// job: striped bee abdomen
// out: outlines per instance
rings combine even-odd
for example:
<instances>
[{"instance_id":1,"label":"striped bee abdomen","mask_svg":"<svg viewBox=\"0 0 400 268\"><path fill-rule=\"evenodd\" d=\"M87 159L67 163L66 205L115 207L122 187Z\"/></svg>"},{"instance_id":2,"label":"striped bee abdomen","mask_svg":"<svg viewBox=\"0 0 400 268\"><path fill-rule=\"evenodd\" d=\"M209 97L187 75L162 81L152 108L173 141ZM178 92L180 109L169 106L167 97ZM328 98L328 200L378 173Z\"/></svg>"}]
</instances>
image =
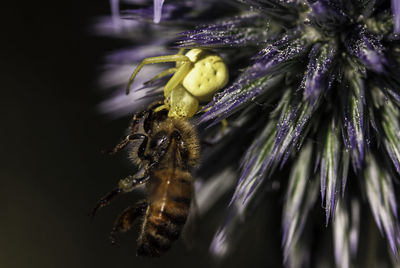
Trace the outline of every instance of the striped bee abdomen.
<instances>
[{"instance_id":1,"label":"striped bee abdomen","mask_svg":"<svg viewBox=\"0 0 400 268\"><path fill-rule=\"evenodd\" d=\"M139 239L137 254L141 256L159 256L170 248L172 243L179 238L187 219L190 207L192 192L192 179L189 172L170 168L161 170L154 172L154 179L149 186L150 195L152 198L147 210L145 218L143 223L141 235Z\"/></svg>"}]
</instances>

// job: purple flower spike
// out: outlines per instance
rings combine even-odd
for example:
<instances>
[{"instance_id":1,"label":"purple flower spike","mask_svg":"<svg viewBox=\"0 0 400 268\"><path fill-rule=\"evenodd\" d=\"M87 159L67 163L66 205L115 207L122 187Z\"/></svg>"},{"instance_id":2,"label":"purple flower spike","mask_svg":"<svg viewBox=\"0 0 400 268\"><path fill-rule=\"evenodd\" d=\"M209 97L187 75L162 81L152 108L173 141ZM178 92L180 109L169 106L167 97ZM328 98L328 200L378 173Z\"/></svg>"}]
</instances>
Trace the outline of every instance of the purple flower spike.
<instances>
[{"instance_id":1,"label":"purple flower spike","mask_svg":"<svg viewBox=\"0 0 400 268\"><path fill-rule=\"evenodd\" d=\"M333 233L334 247L336 267L351 267L351 259L356 257L360 233L360 201L355 198L350 200L346 199L339 200L336 212L336 217L333 223Z\"/></svg>"},{"instance_id":2,"label":"purple flower spike","mask_svg":"<svg viewBox=\"0 0 400 268\"><path fill-rule=\"evenodd\" d=\"M197 17L198 11L205 12L210 9L212 3L206 2L201 2L201 5L195 1L169 1L165 2L160 0L153 0L156 2L154 6L146 7L139 9L128 9L121 12L123 19L145 22L150 23L146 27L152 26L158 29L168 26L167 22L171 24L172 23L178 27L168 27L169 29L173 29L179 32L185 31L186 27L182 27L182 23L193 26L201 24L203 22ZM159 25L154 25L155 20L160 20L161 24ZM226 9L230 10L230 5L226 4ZM168 36L171 38L173 37L176 42L176 34L173 36Z\"/></svg>"},{"instance_id":3,"label":"purple flower spike","mask_svg":"<svg viewBox=\"0 0 400 268\"><path fill-rule=\"evenodd\" d=\"M244 159L242 175L240 177L239 183L233 196L231 203L240 203L244 208L253 197L260 186L262 181L270 175L278 166L282 167L290 154L294 153L295 149L301 147L302 141L302 135L306 135L307 131L307 124L316 106L310 106L307 104L296 106L295 96L290 95L290 90L287 90L279 105L273 113L273 117L248 150ZM279 119L276 117L281 114Z\"/></svg>"},{"instance_id":4,"label":"purple flower spike","mask_svg":"<svg viewBox=\"0 0 400 268\"><path fill-rule=\"evenodd\" d=\"M157 24L161 21L169 21L174 19L174 14L177 13L182 12L189 7L189 4L182 3L178 4L165 4L164 6L164 1L158 0L154 0L154 6L146 8L130 10L125 10L123 14L125 19L150 20ZM188 16L190 14L182 14L182 17Z\"/></svg>"},{"instance_id":5,"label":"purple flower spike","mask_svg":"<svg viewBox=\"0 0 400 268\"><path fill-rule=\"evenodd\" d=\"M385 234L389 242L389 244L393 254L397 257L398 251L400 244L400 236L397 212L396 200L393 183L391 178L387 171L380 168L376 160L372 156L368 156L367 160L369 164L368 166L366 180L366 194L376 222L381 232Z\"/></svg>"},{"instance_id":6,"label":"purple flower spike","mask_svg":"<svg viewBox=\"0 0 400 268\"><path fill-rule=\"evenodd\" d=\"M332 81L334 77L332 74L332 69L334 62L333 60L336 54L336 48L334 44L315 44L309 56L310 60L308 67L308 71L305 78L304 87L304 94L305 98L309 100L313 105L320 96L321 96L321 92L327 91L330 87L330 81Z\"/></svg>"},{"instance_id":7,"label":"purple flower spike","mask_svg":"<svg viewBox=\"0 0 400 268\"><path fill-rule=\"evenodd\" d=\"M198 27L193 30L181 33L182 38L177 43L179 47L191 47L195 46L214 47L228 47L237 46L258 45L262 45L266 42L264 41L274 37L277 33L270 29L270 22L265 17L255 13L251 13L228 20L221 21L215 24L207 25ZM264 40L261 43L260 40Z\"/></svg>"},{"instance_id":8,"label":"purple flower spike","mask_svg":"<svg viewBox=\"0 0 400 268\"><path fill-rule=\"evenodd\" d=\"M400 125L399 120L400 116L400 112L399 108L394 105L391 101L387 101L387 102L383 109L384 109L383 115L384 115L382 124L383 128L385 134L384 141L385 148L392 161L397 172L400 174Z\"/></svg>"},{"instance_id":9,"label":"purple flower spike","mask_svg":"<svg viewBox=\"0 0 400 268\"><path fill-rule=\"evenodd\" d=\"M392 6L394 21L394 33L400 34L400 1L396 0L392 0Z\"/></svg>"},{"instance_id":10,"label":"purple flower spike","mask_svg":"<svg viewBox=\"0 0 400 268\"><path fill-rule=\"evenodd\" d=\"M304 4L302 0L237 0L240 2L246 3L247 5L252 7L253 9L257 9L269 17L277 18L284 21L288 21L293 20L297 16L297 12L301 7Z\"/></svg>"},{"instance_id":11,"label":"purple flower spike","mask_svg":"<svg viewBox=\"0 0 400 268\"><path fill-rule=\"evenodd\" d=\"M274 77L264 77L254 81L250 81L244 78L239 78L237 82L221 93L216 95L213 101L209 105L205 107L206 112L200 117L199 124L213 120L210 126L217 123L243 108L243 104L250 100L252 100L260 95L267 95L278 83L282 81L282 76L278 76ZM235 95L235 99L231 97Z\"/></svg>"},{"instance_id":12,"label":"purple flower spike","mask_svg":"<svg viewBox=\"0 0 400 268\"><path fill-rule=\"evenodd\" d=\"M282 221L282 231L283 229L282 245L284 253L284 262L288 261L289 256L293 255L298 242L305 226L308 215L315 204L318 195L319 181L317 180L309 181L312 168L312 162L311 162L313 146L309 142L302 151L293 168L289 178L289 184L285 198L284 207L284 211Z\"/></svg>"},{"instance_id":13,"label":"purple flower spike","mask_svg":"<svg viewBox=\"0 0 400 268\"><path fill-rule=\"evenodd\" d=\"M161 19L162 9L162 5L163 7L164 0L154 0L154 20L153 18L154 23L159 23Z\"/></svg>"},{"instance_id":14,"label":"purple flower spike","mask_svg":"<svg viewBox=\"0 0 400 268\"><path fill-rule=\"evenodd\" d=\"M312 23L319 27L320 27L326 30L331 30L340 25L344 24L347 20L347 15L328 0L319 0L317 1L309 1L310 3L311 11L308 16Z\"/></svg>"},{"instance_id":15,"label":"purple flower spike","mask_svg":"<svg viewBox=\"0 0 400 268\"><path fill-rule=\"evenodd\" d=\"M241 104L245 104L249 100L257 96L262 92L266 92L274 87L277 81L280 81L282 77L275 73L285 71L290 65L294 63L294 59L301 57L308 51L308 44L306 40L301 38L293 40L293 37L285 36L280 41L273 44L262 50L256 57L256 62L243 73L232 86L228 88L223 92L215 96L212 102L205 107L206 113L200 119L200 124L210 120L214 120L213 125L241 108Z\"/></svg>"},{"instance_id":16,"label":"purple flower spike","mask_svg":"<svg viewBox=\"0 0 400 268\"><path fill-rule=\"evenodd\" d=\"M321 164L320 181L321 179L321 193L323 206L325 207L326 217L326 225L328 225L329 220L330 216L334 217L335 213L335 209L337 201L337 194L341 185L340 180L340 171L339 167L340 159L339 142L337 126L332 122L329 127L327 132L326 137Z\"/></svg>"},{"instance_id":17,"label":"purple flower spike","mask_svg":"<svg viewBox=\"0 0 400 268\"><path fill-rule=\"evenodd\" d=\"M351 151L352 158L355 169L361 170L364 160L366 142L365 123L365 116L364 112L366 103L365 102L364 82L361 78L361 74L351 69L351 66L347 71L348 80L351 84L351 91L348 93L349 97L346 101L343 122L344 120L343 128L344 142Z\"/></svg>"},{"instance_id":18,"label":"purple flower spike","mask_svg":"<svg viewBox=\"0 0 400 268\"><path fill-rule=\"evenodd\" d=\"M253 71L251 68L249 72L254 72L253 77L257 77L269 74L275 72L282 72L286 66L290 65L295 60L305 55L309 50L309 41L305 38L300 38L292 40L290 36L289 36L267 47L260 52L256 57L256 66Z\"/></svg>"},{"instance_id":19,"label":"purple flower spike","mask_svg":"<svg viewBox=\"0 0 400 268\"><path fill-rule=\"evenodd\" d=\"M354 32L349 34L346 42L346 46L350 54L354 55L368 69L375 71L377 73L383 73L385 70L385 65L388 64L383 51L384 51L383 47L378 38L370 33L368 33L364 27L358 27Z\"/></svg>"}]
</instances>

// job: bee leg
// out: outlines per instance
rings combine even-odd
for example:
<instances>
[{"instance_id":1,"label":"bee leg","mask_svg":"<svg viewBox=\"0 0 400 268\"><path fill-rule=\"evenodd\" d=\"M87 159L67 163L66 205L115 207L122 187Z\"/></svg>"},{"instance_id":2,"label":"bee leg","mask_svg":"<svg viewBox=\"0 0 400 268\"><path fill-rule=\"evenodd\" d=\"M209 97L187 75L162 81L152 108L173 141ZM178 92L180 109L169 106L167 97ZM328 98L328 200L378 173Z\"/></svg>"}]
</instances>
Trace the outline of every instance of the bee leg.
<instances>
[{"instance_id":1,"label":"bee leg","mask_svg":"<svg viewBox=\"0 0 400 268\"><path fill-rule=\"evenodd\" d=\"M144 177L138 178L134 176L129 176L121 180L120 181L118 187L114 189L102 197L97 203L90 215L93 218L99 209L106 206L110 204L111 201L121 194L133 191L135 188L144 183L149 179L149 176L145 175Z\"/></svg>"},{"instance_id":2,"label":"bee leg","mask_svg":"<svg viewBox=\"0 0 400 268\"><path fill-rule=\"evenodd\" d=\"M110 154L112 155L115 154L123 149L131 142L135 140L140 139L146 138L147 137L143 134L133 134L126 136L124 140L117 145L111 150L107 151L104 152Z\"/></svg>"},{"instance_id":3,"label":"bee leg","mask_svg":"<svg viewBox=\"0 0 400 268\"><path fill-rule=\"evenodd\" d=\"M162 120L163 118L167 116L167 110L165 109L165 105L163 100L153 102L148 108L147 111L147 116L144 118L143 123L143 128L146 133L150 132L153 126L153 122L158 120Z\"/></svg>"},{"instance_id":4,"label":"bee leg","mask_svg":"<svg viewBox=\"0 0 400 268\"><path fill-rule=\"evenodd\" d=\"M148 137L145 137L139 147L137 153L139 159L143 161L146 160L150 160L150 159L145 153L148 141Z\"/></svg>"},{"instance_id":5,"label":"bee leg","mask_svg":"<svg viewBox=\"0 0 400 268\"><path fill-rule=\"evenodd\" d=\"M136 188L144 183L146 183L149 178L149 177L146 172L145 176L141 177L129 176L119 181L118 189L120 189L123 191L121 192L127 193L132 191Z\"/></svg>"},{"instance_id":6,"label":"bee leg","mask_svg":"<svg viewBox=\"0 0 400 268\"><path fill-rule=\"evenodd\" d=\"M153 110L154 108L163 104L163 102L161 101L154 101L146 110L136 113L133 117L132 122L130 128L132 134L126 136L124 140L117 145L111 150L104 152L110 154L114 154L120 151L126 147L130 142L139 139L146 139L146 135L137 133L138 125L141 119L144 118L144 128L147 134L150 128Z\"/></svg>"},{"instance_id":7,"label":"bee leg","mask_svg":"<svg viewBox=\"0 0 400 268\"><path fill-rule=\"evenodd\" d=\"M133 206L129 207L126 209L119 215L114 224L111 232L109 237L112 244L115 244L116 240L116 234L121 232L125 232L131 229L132 226L136 218L141 217L145 214L148 204L146 201L140 201Z\"/></svg>"},{"instance_id":8,"label":"bee leg","mask_svg":"<svg viewBox=\"0 0 400 268\"><path fill-rule=\"evenodd\" d=\"M156 80L165 76L172 74L177 71L177 68L170 68L160 73L148 81L144 82L144 85L150 85Z\"/></svg>"},{"instance_id":9,"label":"bee leg","mask_svg":"<svg viewBox=\"0 0 400 268\"><path fill-rule=\"evenodd\" d=\"M113 198L114 199L117 196L122 192L122 189L118 188L116 188L109 192L105 195L99 200L94 208L90 214L93 219L95 215L99 209L109 204Z\"/></svg>"},{"instance_id":10,"label":"bee leg","mask_svg":"<svg viewBox=\"0 0 400 268\"><path fill-rule=\"evenodd\" d=\"M136 133L138 129L138 125L141 119L142 120L143 118L143 127L146 133L148 133L148 132L151 127L151 123L152 119L153 111L156 107L163 105L163 100L159 100L152 103L144 110L136 113L133 117L130 128L131 133Z\"/></svg>"},{"instance_id":11,"label":"bee leg","mask_svg":"<svg viewBox=\"0 0 400 268\"><path fill-rule=\"evenodd\" d=\"M137 132L139 122L144 118L144 120L146 120L148 116L152 114L154 108L163 104L163 101L159 100L158 100L149 105L146 109L138 112L134 114L129 128L132 134Z\"/></svg>"}]
</instances>

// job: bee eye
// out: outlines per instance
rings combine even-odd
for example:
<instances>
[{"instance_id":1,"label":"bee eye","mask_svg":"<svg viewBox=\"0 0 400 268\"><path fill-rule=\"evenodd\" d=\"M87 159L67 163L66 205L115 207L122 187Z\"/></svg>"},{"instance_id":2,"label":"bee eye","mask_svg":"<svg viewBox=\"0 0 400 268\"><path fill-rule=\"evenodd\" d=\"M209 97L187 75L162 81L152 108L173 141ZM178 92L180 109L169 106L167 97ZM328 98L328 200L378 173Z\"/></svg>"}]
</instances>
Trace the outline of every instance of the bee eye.
<instances>
[{"instance_id":1,"label":"bee eye","mask_svg":"<svg viewBox=\"0 0 400 268\"><path fill-rule=\"evenodd\" d=\"M151 140L150 145L151 148L161 148L165 146L165 144L167 144L168 137L166 132L164 131L160 131L155 134Z\"/></svg>"}]
</instances>

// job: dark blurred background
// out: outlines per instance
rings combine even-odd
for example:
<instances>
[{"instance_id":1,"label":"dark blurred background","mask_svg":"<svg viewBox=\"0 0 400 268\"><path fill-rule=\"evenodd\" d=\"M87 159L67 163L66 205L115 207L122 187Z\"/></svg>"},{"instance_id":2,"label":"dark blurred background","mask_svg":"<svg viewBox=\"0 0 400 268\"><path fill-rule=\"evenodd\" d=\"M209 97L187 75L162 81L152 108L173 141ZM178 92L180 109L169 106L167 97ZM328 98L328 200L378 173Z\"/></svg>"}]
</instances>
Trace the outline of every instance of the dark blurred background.
<instances>
[{"instance_id":1,"label":"dark blurred background","mask_svg":"<svg viewBox=\"0 0 400 268\"><path fill-rule=\"evenodd\" d=\"M1 110L0 209L0 268L23 267L99 267L196 267L217 266L207 253L207 246L223 213L228 197L209 213L199 224L204 236L197 250L188 250L181 241L177 242L168 254L159 259L151 260L136 258L135 253L138 225L133 232L121 236L118 245L110 245L108 235L115 218L122 209L134 202L125 196L119 199L111 206L101 211L94 221L90 219L89 212L101 196L115 186L119 179L129 174L129 164L122 153L114 158L100 154L101 149L113 146L121 137L130 119L126 118L111 121L96 111L98 104L104 97L96 84L104 54L122 45L117 41L93 35L90 30L94 17L109 14L109 4L107 0L92 1L43 1L9 2L2 4L2 23L0 59L1 98L0 103ZM220 267L275 267L280 265L279 221L265 221L265 211L271 208L264 208L246 225L248 230L239 242L239 247L230 258L219 263ZM275 241L271 247L266 246Z\"/></svg>"}]
</instances>

